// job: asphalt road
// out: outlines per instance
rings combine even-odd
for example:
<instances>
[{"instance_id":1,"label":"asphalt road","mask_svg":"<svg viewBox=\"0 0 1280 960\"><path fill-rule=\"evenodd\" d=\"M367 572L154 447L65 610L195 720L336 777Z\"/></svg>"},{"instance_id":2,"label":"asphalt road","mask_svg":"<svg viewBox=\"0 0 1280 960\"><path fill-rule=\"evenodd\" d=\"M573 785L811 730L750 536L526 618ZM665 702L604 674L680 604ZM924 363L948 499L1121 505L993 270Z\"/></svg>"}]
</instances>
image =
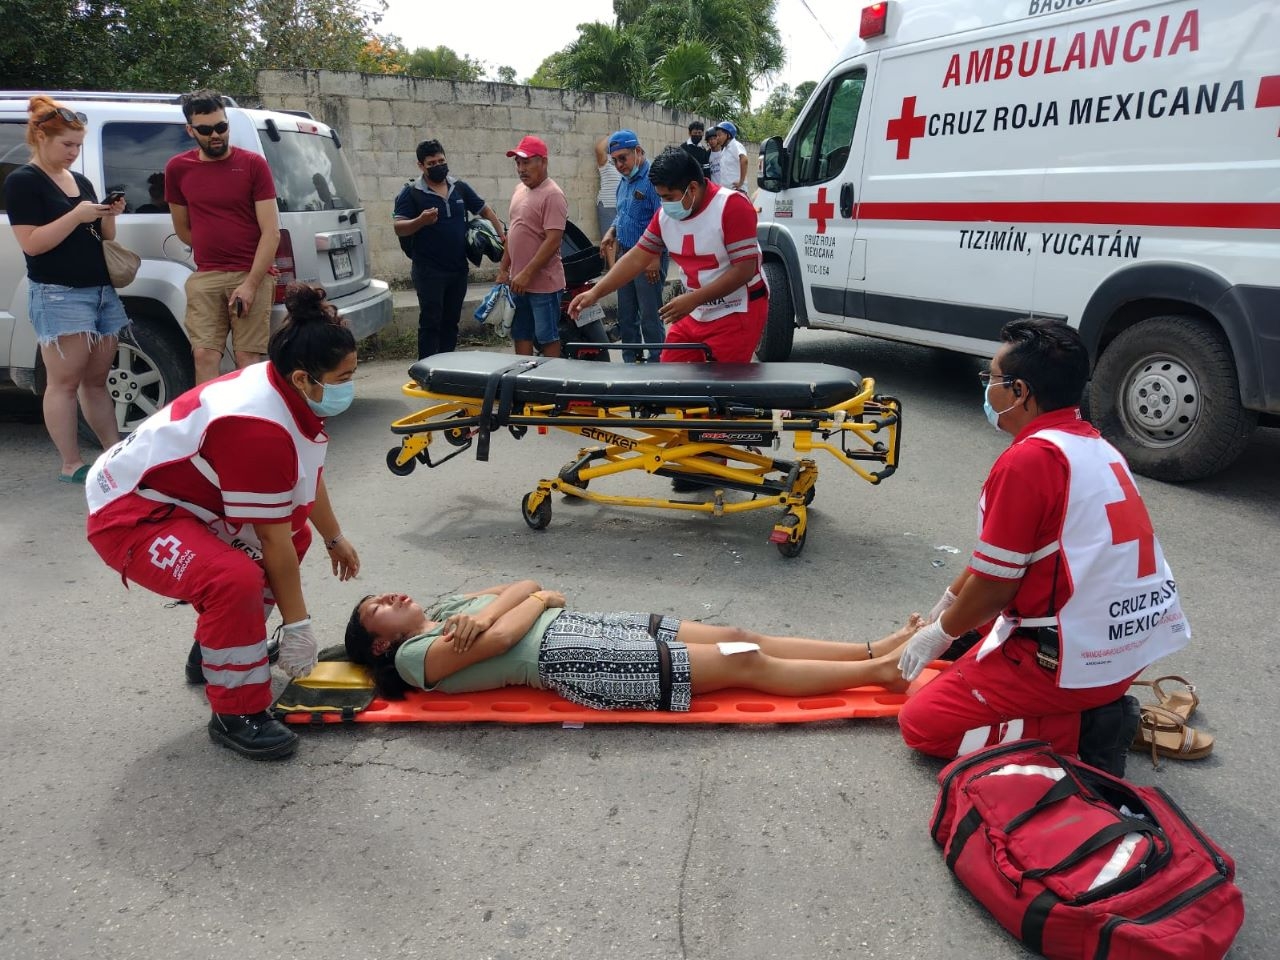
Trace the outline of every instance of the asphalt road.
<instances>
[{"instance_id":1,"label":"asphalt road","mask_svg":"<svg viewBox=\"0 0 1280 960\"><path fill-rule=\"evenodd\" d=\"M209 742L205 699L181 679L193 615L137 588L126 591L84 543L82 494L53 480L57 464L38 420L0 417L0 595L8 624L0 699L0 956L16 958L461 958L706 958L710 960L865 958L999 960L1027 955L953 882L927 832L940 764L908 754L892 721L835 722L801 726L596 726L406 725L308 730L290 762L252 764ZM519 517L519 497L568 459L582 440L566 434L495 439L490 463L466 454L440 468L397 479L384 466L389 421L412 408L399 393L404 364L368 364L359 371L354 409L333 421L327 474L337 510L365 565L360 582L338 584L319 551L303 565L310 610L326 642L337 642L352 604L369 591L400 588L423 598L528 576L564 590L576 607L654 610L777 631L859 640L882 636L914 609L927 609L962 564L974 538L976 493L1005 440L984 422L974 360L840 335L801 332L794 358L852 365L905 403L903 469L873 488L825 457L804 554L785 561L767 541L771 512L724 518L556 502L550 528L531 532ZM1195 725L1218 737L1214 756L1195 764L1130 757L1130 778L1164 786L1236 859L1249 917L1231 956L1237 960L1274 958L1280 937L1280 839L1273 693L1280 687L1272 606L1280 580L1280 431L1262 431L1236 468L1212 481L1180 487L1139 480L1195 629L1191 647L1159 669L1194 679L1203 700ZM622 485L649 495L665 482L636 476Z\"/></svg>"}]
</instances>

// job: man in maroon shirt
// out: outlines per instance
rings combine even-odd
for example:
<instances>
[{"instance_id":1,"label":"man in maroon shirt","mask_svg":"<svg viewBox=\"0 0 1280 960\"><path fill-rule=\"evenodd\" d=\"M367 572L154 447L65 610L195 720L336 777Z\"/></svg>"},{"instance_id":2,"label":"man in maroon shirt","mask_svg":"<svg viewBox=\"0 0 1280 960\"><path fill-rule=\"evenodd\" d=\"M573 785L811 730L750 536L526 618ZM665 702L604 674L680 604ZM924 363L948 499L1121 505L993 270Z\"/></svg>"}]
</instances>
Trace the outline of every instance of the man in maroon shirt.
<instances>
[{"instance_id":1,"label":"man in maroon shirt","mask_svg":"<svg viewBox=\"0 0 1280 960\"><path fill-rule=\"evenodd\" d=\"M219 93L202 89L182 99L188 134L196 141L197 149L171 158L165 169L165 194L177 236L191 247L198 270L186 281L187 309L184 324L191 342L197 383L216 378L229 330L232 335L236 364L241 368L260 361L266 352L274 285L271 269L280 236L274 183L266 160L258 153L232 146L230 125Z\"/></svg>"}]
</instances>

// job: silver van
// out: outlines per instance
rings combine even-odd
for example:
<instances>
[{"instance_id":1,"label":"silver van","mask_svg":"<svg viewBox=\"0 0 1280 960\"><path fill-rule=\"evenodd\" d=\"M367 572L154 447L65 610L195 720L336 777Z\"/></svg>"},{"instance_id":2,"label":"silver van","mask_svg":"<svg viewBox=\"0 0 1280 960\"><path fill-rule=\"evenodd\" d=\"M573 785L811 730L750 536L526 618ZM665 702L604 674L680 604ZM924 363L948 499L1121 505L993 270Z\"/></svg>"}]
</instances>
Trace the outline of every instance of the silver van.
<instances>
[{"instance_id":1,"label":"silver van","mask_svg":"<svg viewBox=\"0 0 1280 960\"><path fill-rule=\"evenodd\" d=\"M107 387L115 398L120 432L127 432L194 383L191 351L181 323L186 311L184 280L195 268L190 249L176 237L164 199L163 172L170 157L192 149L177 94L51 92L55 99L89 118L84 146L74 170L92 181L100 198L115 189L126 192L126 211L119 217L117 240L140 255L143 263L134 282L119 291L132 323L121 344ZM282 235L274 264L279 272L272 326L283 318L283 286L294 278L320 284L360 340L392 321L392 300L387 283L371 278L362 210L338 132L306 115L242 108L229 99L226 110L232 145L264 156L273 172ZM26 263L6 217L0 192L0 379L40 394L45 378L34 331L28 320ZM30 158L25 139L29 91L0 91L0 181Z\"/></svg>"}]
</instances>

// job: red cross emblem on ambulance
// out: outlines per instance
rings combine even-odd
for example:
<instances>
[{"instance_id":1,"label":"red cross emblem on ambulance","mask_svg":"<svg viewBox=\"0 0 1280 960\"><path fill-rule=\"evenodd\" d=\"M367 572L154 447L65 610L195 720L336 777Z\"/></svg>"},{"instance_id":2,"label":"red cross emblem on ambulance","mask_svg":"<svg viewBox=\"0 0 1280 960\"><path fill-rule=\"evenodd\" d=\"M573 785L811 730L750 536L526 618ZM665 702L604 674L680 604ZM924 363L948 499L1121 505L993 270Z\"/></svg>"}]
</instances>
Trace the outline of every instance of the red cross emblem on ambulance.
<instances>
[{"instance_id":1,"label":"red cross emblem on ambulance","mask_svg":"<svg viewBox=\"0 0 1280 960\"><path fill-rule=\"evenodd\" d=\"M897 140L897 148L896 159L901 160L909 159L913 139L924 137L926 132L926 115L917 115L915 111L917 98L913 96L907 96L903 98L900 116L889 121L887 127L886 140Z\"/></svg>"}]
</instances>

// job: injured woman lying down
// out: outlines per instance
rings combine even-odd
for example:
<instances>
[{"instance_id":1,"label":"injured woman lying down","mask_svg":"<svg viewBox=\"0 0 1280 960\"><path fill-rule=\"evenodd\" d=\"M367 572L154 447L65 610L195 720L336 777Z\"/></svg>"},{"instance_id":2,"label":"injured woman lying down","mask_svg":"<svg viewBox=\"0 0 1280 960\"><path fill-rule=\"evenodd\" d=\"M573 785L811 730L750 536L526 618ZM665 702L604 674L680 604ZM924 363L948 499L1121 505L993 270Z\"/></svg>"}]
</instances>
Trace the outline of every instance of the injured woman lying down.
<instances>
[{"instance_id":1,"label":"injured woman lying down","mask_svg":"<svg viewBox=\"0 0 1280 960\"><path fill-rule=\"evenodd\" d=\"M566 699L591 708L688 711L691 695L741 687L781 696L810 696L870 684L903 691L907 685L897 667L898 650L923 623L915 614L903 629L875 642L842 642L766 635L735 627L711 625L649 613L585 613L566 610L564 594L524 580L474 593L446 597L427 610L403 593L387 593L363 598L353 611L344 639L350 660L373 667L380 696L400 700L409 688L464 693L518 685L551 690Z\"/></svg>"}]
</instances>

